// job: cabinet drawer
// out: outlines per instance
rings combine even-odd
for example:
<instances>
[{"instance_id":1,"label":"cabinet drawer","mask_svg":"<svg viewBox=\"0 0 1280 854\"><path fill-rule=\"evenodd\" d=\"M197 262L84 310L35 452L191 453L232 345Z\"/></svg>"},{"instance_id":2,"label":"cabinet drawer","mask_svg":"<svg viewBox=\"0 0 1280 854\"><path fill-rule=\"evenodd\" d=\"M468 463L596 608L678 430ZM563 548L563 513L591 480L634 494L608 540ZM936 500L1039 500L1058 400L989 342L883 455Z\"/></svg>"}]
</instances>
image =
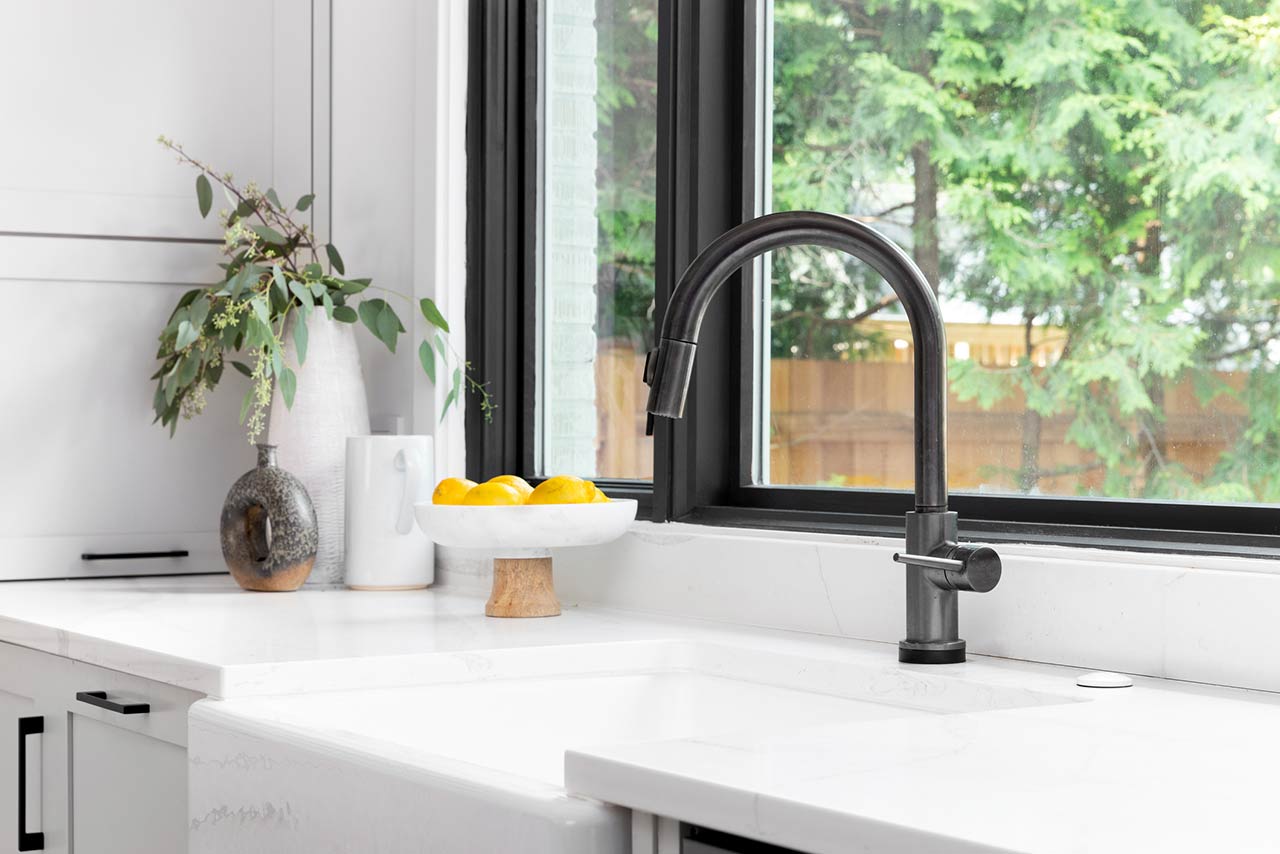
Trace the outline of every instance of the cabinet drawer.
<instances>
[{"instance_id":1,"label":"cabinet drawer","mask_svg":"<svg viewBox=\"0 0 1280 854\"><path fill-rule=\"evenodd\" d=\"M164 741L185 748L187 739L187 714L190 704L204 696L199 693L77 661L0 642L0 689L10 690L33 699L38 705L98 721ZM105 693L109 704L147 704L147 713L125 714L76 698L82 692Z\"/></svg>"}]
</instances>

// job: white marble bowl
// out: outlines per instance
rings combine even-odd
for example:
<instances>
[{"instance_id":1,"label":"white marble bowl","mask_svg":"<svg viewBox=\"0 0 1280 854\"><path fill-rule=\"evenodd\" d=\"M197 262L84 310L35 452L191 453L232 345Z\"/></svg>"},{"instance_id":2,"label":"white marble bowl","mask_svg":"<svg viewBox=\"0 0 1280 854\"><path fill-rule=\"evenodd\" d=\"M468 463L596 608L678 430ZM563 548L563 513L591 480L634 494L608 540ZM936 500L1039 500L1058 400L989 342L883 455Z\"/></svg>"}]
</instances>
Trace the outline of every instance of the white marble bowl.
<instances>
[{"instance_id":1,"label":"white marble bowl","mask_svg":"<svg viewBox=\"0 0 1280 854\"><path fill-rule=\"evenodd\" d=\"M415 504L417 523L432 541L443 546L488 550L498 556L523 557L552 548L594 545L611 541L622 535L636 516L637 502L632 499L617 499L607 502L584 504L556 504L513 506L483 506Z\"/></svg>"}]
</instances>

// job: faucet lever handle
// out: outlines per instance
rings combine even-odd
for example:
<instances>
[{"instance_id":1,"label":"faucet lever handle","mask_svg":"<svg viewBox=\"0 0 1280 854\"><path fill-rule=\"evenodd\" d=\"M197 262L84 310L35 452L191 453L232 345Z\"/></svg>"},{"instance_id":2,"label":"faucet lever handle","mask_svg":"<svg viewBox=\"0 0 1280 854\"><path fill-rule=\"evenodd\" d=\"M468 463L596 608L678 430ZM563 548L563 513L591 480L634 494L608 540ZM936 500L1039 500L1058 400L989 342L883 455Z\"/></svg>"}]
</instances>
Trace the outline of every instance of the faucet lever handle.
<instances>
[{"instance_id":1,"label":"faucet lever handle","mask_svg":"<svg viewBox=\"0 0 1280 854\"><path fill-rule=\"evenodd\" d=\"M894 553L893 560L900 563L919 566L929 570L928 576L933 583L943 589L977 592L988 592L996 587L1002 575L1002 564L999 555L991 547L962 545L947 542L930 555L919 555L904 553Z\"/></svg>"},{"instance_id":2,"label":"faucet lever handle","mask_svg":"<svg viewBox=\"0 0 1280 854\"><path fill-rule=\"evenodd\" d=\"M960 570L964 569L964 563L960 560L950 558L902 553L894 553L893 560L899 563L943 570Z\"/></svg>"}]
</instances>

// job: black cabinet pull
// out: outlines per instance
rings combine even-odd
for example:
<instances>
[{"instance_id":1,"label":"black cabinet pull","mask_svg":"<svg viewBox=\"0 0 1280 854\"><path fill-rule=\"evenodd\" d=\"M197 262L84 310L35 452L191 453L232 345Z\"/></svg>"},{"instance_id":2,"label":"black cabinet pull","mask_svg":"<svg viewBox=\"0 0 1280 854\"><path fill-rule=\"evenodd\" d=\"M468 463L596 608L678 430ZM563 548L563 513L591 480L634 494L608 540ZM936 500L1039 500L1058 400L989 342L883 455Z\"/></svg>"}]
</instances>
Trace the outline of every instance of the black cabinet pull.
<instances>
[{"instance_id":1,"label":"black cabinet pull","mask_svg":"<svg viewBox=\"0 0 1280 854\"><path fill-rule=\"evenodd\" d=\"M26 739L28 735L44 734L44 717L23 717L18 719L18 841L17 848L18 852L33 851L40 851L44 849L44 834L40 832L28 832L26 828L27 794L27 760Z\"/></svg>"},{"instance_id":2,"label":"black cabinet pull","mask_svg":"<svg viewBox=\"0 0 1280 854\"><path fill-rule=\"evenodd\" d=\"M184 549L173 550L141 552L134 552L82 553L81 560L88 561L121 560L159 559L166 558L184 558L189 556L189 551Z\"/></svg>"},{"instance_id":3,"label":"black cabinet pull","mask_svg":"<svg viewBox=\"0 0 1280 854\"><path fill-rule=\"evenodd\" d=\"M84 691L76 693L76 699L81 702L119 714L125 715L146 714L150 713L150 705L146 703L121 703L109 699L106 691Z\"/></svg>"}]
</instances>

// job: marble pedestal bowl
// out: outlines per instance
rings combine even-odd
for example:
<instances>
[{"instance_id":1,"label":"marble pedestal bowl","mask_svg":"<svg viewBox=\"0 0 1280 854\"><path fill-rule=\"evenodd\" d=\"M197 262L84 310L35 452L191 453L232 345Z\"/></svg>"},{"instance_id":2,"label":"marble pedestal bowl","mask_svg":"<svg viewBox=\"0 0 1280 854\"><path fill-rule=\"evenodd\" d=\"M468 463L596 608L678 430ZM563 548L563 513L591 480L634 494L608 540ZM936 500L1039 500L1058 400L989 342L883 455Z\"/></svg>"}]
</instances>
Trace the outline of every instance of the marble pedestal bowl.
<instances>
[{"instance_id":1,"label":"marble pedestal bowl","mask_svg":"<svg viewBox=\"0 0 1280 854\"><path fill-rule=\"evenodd\" d=\"M512 506L477 506L419 503L414 506L418 524L431 540L442 546L486 551L493 556L493 585L484 612L490 617L539 617L559 615L561 609L553 584L551 549L608 543L622 535L636 516L637 502L631 499L618 499L607 502L587 504L555 504Z\"/></svg>"}]
</instances>

